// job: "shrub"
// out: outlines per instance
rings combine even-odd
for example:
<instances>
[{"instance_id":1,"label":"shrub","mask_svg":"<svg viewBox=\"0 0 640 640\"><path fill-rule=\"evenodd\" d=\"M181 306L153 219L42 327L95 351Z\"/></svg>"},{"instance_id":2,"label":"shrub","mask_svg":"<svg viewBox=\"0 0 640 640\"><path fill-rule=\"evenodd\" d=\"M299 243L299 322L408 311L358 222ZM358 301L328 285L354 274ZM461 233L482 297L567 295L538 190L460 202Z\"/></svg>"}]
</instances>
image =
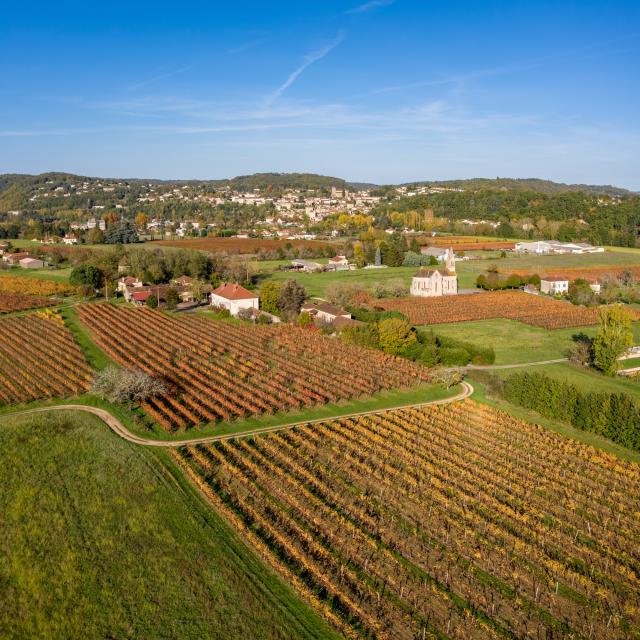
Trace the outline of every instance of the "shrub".
<instances>
[{"instance_id":1,"label":"shrub","mask_svg":"<svg viewBox=\"0 0 640 640\"><path fill-rule=\"evenodd\" d=\"M161 395L167 392L165 385L162 381L139 370L135 370L109 366L95 375L92 387L93 392L115 403L126 403L130 406L134 404L139 404L154 396Z\"/></svg>"},{"instance_id":2,"label":"shrub","mask_svg":"<svg viewBox=\"0 0 640 640\"><path fill-rule=\"evenodd\" d=\"M377 324L367 324L360 326L351 326L344 329L341 334L342 339L349 343L359 346L380 349L379 342L380 339Z\"/></svg>"},{"instance_id":3,"label":"shrub","mask_svg":"<svg viewBox=\"0 0 640 640\"><path fill-rule=\"evenodd\" d=\"M464 366L468 364L471 358L470 354L466 349L459 347L441 347L439 350L440 362L442 365L449 366Z\"/></svg>"},{"instance_id":4,"label":"shrub","mask_svg":"<svg viewBox=\"0 0 640 640\"><path fill-rule=\"evenodd\" d=\"M434 367L439 363L440 359L439 351L437 346L434 342L433 344L424 344L421 349L416 359L418 361L425 366L430 367Z\"/></svg>"},{"instance_id":5,"label":"shrub","mask_svg":"<svg viewBox=\"0 0 640 640\"><path fill-rule=\"evenodd\" d=\"M396 355L402 354L414 344L417 340L414 330L410 323L405 320L394 318L390 318L382 321L378 324L379 337L379 343L382 350L389 354Z\"/></svg>"}]
</instances>

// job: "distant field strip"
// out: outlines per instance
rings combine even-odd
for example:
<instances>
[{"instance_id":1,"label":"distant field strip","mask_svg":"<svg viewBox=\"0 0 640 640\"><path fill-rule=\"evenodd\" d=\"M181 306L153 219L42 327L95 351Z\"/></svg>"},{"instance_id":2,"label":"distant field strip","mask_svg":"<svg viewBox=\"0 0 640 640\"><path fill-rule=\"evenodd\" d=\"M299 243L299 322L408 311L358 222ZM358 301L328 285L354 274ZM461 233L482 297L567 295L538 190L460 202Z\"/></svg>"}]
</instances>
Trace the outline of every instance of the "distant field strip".
<instances>
[{"instance_id":1,"label":"distant field strip","mask_svg":"<svg viewBox=\"0 0 640 640\"><path fill-rule=\"evenodd\" d=\"M315 240L290 240L247 238L212 238L154 241L150 246L156 245L186 249L192 249L208 251L216 253L243 254L253 254L262 250L269 251L291 247L313 249L321 249L331 247L330 243Z\"/></svg>"},{"instance_id":2,"label":"distant field strip","mask_svg":"<svg viewBox=\"0 0 640 640\"><path fill-rule=\"evenodd\" d=\"M9 293L24 294L42 296L59 296L73 293L74 288L66 282L63 282L27 276L4 275L0 271L0 293Z\"/></svg>"},{"instance_id":3,"label":"distant field strip","mask_svg":"<svg viewBox=\"0 0 640 640\"><path fill-rule=\"evenodd\" d=\"M515 272L524 276L536 274L545 277L563 277L571 281L577 279L581 278L589 280L596 280L605 275L610 275L618 277L625 272L631 272L635 278L640 278L640 267L637 263L622 266L618 265L585 267L543 267L539 269L527 268L529 269L516 269ZM502 273L513 273L514 269L504 269L499 267L498 271Z\"/></svg>"},{"instance_id":4,"label":"distant field strip","mask_svg":"<svg viewBox=\"0 0 640 640\"><path fill-rule=\"evenodd\" d=\"M429 370L404 359L388 356L378 351L358 348L297 327L243 326L226 322L217 322L195 316L174 318L157 311L119 307L108 304L91 304L77 307L78 316L90 329L98 346L121 365L140 369L167 382L170 391L145 403L144 408L162 427L169 431L203 423L298 409L370 395L379 391L413 386L430 380Z\"/></svg>"},{"instance_id":5,"label":"distant field strip","mask_svg":"<svg viewBox=\"0 0 640 640\"><path fill-rule=\"evenodd\" d=\"M194 482L264 556L338 623L345 636L397 639L434 638L632 638L640 632L640 520L640 468L500 412L468 400L450 405L388 411L381 414L333 420L264 436L179 448L173 454Z\"/></svg>"},{"instance_id":6,"label":"distant field strip","mask_svg":"<svg viewBox=\"0 0 640 640\"><path fill-rule=\"evenodd\" d=\"M48 298L17 293L6 293L0 290L0 313L7 313L49 306L56 304L56 301Z\"/></svg>"},{"instance_id":7,"label":"distant field strip","mask_svg":"<svg viewBox=\"0 0 640 640\"><path fill-rule=\"evenodd\" d=\"M501 318L520 321L533 326L550 329L584 326L598 324L598 308L579 307L565 302L516 291L506 292L486 292L474 294L428 298L415 297L375 300L375 307L387 310L396 310L404 313L413 324L438 324L446 322L459 322Z\"/></svg>"},{"instance_id":8,"label":"distant field strip","mask_svg":"<svg viewBox=\"0 0 640 640\"><path fill-rule=\"evenodd\" d=\"M45 318L36 314L0 320L0 405L21 403L43 398L72 396L87 390L91 379L91 373L82 353L67 328L59 320Z\"/></svg>"}]
</instances>

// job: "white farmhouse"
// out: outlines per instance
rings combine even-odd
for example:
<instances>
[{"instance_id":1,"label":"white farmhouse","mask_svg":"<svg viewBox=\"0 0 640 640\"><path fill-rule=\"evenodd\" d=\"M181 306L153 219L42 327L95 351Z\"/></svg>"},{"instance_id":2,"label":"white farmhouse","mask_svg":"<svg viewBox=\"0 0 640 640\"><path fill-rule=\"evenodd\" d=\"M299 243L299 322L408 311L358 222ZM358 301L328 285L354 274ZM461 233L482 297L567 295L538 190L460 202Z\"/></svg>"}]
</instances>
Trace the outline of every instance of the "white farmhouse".
<instances>
[{"instance_id":1,"label":"white farmhouse","mask_svg":"<svg viewBox=\"0 0 640 640\"><path fill-rule=\"evenodd\" d=\"M259 309L259 297L254 293L247 290L239 284L224 283L210 293L210 304L214 307L228 309L232 316L237 316L240 311L244 309Z\"/></svg>"},{"instance_id":2,"label":"white farmhouse","mask_svg":"<svg viewBox=\"0 0 640 640\"><path fill-rule=\"evenodd\" d=\"M418 271L412 279L410 291L411 295L423 297L436 297L450 295L457 295L458 291L458 287L457 276L455 270L455 260L453 249L448 249L445 258L444 256L445 269L422 269Z\"/></svg>"},{"instance_id":3,"label":"white farmhouse","mask_svg":"<svg viewBox=\"0 0 640 640\"><path fill-rule=\"evenodd\" d=\"M550 277L541 279L540 284L540 288L541 292L551 295L562 295L568 293L569 281L564 278L557 278Z\"/></svg>"},{"instance_id":4,"label":"white farmhouse","mask_svg":"<svg viewBox=\"0 0 640 640\"><path fill-rule=\"evenodd\" d=\"M515 244L515 249L516 253L522 253L543 255L552 254L574 254L597 253L604 252L604 247L599 247L584 243L561 242L556 240L548 240L550 241L519 242Z\"/></svg>"}]
</instances>

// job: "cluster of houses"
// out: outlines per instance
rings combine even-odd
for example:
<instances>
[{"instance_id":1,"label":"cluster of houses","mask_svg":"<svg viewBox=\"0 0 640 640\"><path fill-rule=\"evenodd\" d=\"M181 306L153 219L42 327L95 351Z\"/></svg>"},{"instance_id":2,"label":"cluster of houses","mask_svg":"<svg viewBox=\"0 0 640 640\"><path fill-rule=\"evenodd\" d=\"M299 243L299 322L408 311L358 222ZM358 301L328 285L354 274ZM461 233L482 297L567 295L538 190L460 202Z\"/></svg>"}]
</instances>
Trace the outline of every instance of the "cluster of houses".
<instances>
[{"instance_id":1,"label":"cluster of houses","mask_svg":"<svg viewBox=\"0 0 640 640\"><path fill-rule=\"evenodd\" d=\"M139 306L145 305L150 297L154 296L160 305L166 303L168 290L172 290L177 293L181 308L187 308L191 306L198 306L208 295L213 287L200 282L197 291L194 286L197 280L189 276L182 276L173 280L169 283L146 285L139 279L133 276L124 276L118 279L117 289L127 301Z\"/></svg>"},{"instance_id":2,"label":"cluster of houses","mask_svg":"<svg viewBox=\"0 0 640 640\"><path fill-rule=\"evenodd\" d=\"M118 290L128 302L138 306L145 306L150 296L154 295L160 304L165 303L169 289L175 290L180 300L178 309L188 309L206 303L212 308L218 310L225 309L234 317L255 321L262 317L273 323L280 323L280 318L260 309L260 302L258 293L249 290L237 283L223 283L216 288L200 284L198 293L199 299L194 294L194 285L198 280L185 275L167 284L146 285L139 279L132 276L122 276L118 282ZM353 319L350 313L338 306L322 301L309 301L302 306L301 313L307 312L315 324L330 325L337 330L363 324Z\"/></svg>"},{"instance_id":3,"label":"cluster of houses","mask_svg":"<svg viewBox=\"0 0 640 640\"><path fill-rule=\"evenodd\" d=\"M30 256L28 253L22 252L9 252L9 245L5 243L0 243L0 257L3 263L10 266L18 266L27 269L42 269L49 266L47 262L41 259Z\"/></svg>"}]
</instances>

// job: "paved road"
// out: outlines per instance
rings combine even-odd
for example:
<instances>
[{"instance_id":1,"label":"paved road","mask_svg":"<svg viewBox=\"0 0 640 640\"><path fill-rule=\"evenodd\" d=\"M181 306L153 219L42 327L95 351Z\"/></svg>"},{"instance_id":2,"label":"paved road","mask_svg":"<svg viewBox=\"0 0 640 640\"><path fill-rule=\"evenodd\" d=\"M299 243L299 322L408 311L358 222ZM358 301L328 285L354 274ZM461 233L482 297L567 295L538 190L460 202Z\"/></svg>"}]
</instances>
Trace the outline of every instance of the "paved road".
<instances>
[{"instance_id":1,"label":"paved road","mask_svg":"<svg viewBox=\"0 0 640 640\"><path fill-rule=\"evenodd\" d=\"M262 427L236 433L180 440L164 441L141 437L129 431L119 420L106 410L90 406L76 404L58 405L4 414L2 416L19 416L54 411L83 411L97 416L120 437L132 443L145 446L170 448L203 443L208 443L242 437L247 437L289 429L301 424L313 424L331 420L375 414L392 409L411 408L418 408L426 406L446 404L463 400L471 395L475 389L467 381L461 383L462 391L454 396L438 400L399 406L393 408L359 412L330 417L311 420L305 420L267 427Z\"/></svg>"}]
</instances>

